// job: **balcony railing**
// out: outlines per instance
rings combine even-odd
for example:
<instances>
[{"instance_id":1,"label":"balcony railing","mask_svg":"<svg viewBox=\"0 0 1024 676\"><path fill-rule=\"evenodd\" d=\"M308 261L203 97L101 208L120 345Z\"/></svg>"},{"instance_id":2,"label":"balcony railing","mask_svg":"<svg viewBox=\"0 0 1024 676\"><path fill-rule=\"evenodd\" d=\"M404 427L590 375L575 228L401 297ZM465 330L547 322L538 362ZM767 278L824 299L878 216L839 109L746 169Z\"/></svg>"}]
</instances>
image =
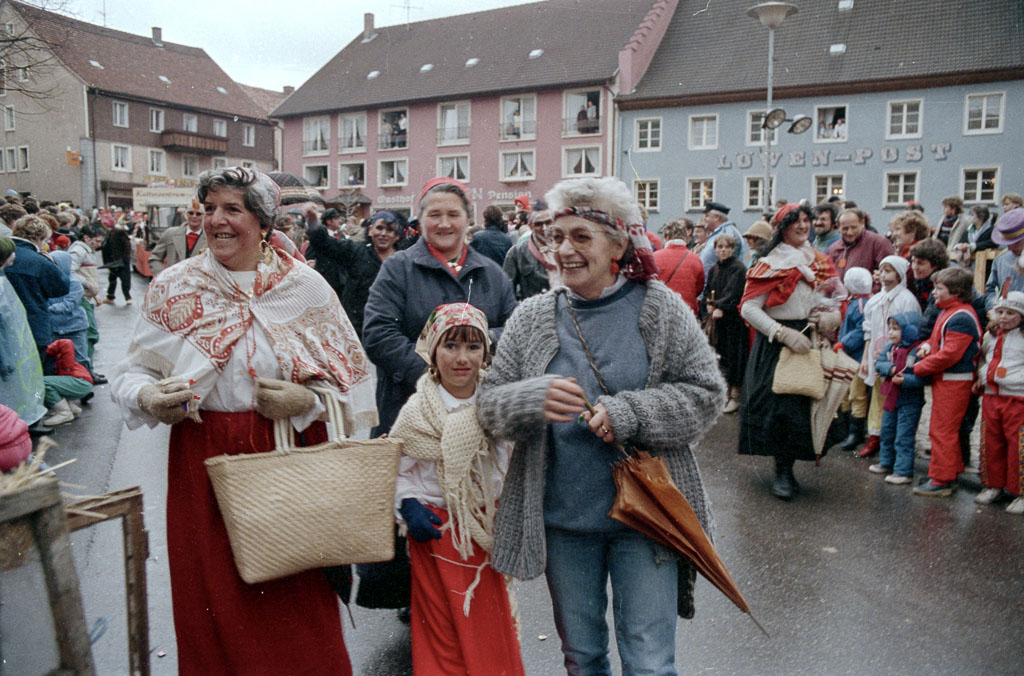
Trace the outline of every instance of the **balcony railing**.
<instances>
[{"instance_id":1,"label":"balcony railing","mask_svg":"<svg viewBox=\"0 0 1024 676\"><path fill-rule=\"evenodd\" d=\"M470 127L461 125L457 127L442 127L437 130L437 141L438 145L467 143L470 141Z\"/></svg>"},{"instance_id":2,"label":"balcony railing","mask_svg":"<svg viewBox=\"0 0 1024 676\"><path fill-rule=\"evenodd\" d=\"M534 139L536 135L537 125L536 120L522 120L517 124L510 120L507 120L500 128L500 140L504 141L515 140L522 138Z\"/></svg>"},{"instance_id":3,"label":"balcony railing","mask_svg":"<svg viewBox=\"0 0 1024 676\"><path fill-rule=\"evenodd\" d=\"M223 137L208 136L181 130L164 130L161 134L160 140L161 146L166 150L186 152L198 154L225 155L228 149L228 139Z\"/></svg>"},{"instance_id":4,"label":"balcony railing","mask_svg":"<svg viewBox=\"0 0 1024 676\"><path fill-rule=\"evenodd\" d=\"M402 148L407 148L408 135L407 131L396 131L390 134L380 134L378 137L378 149L383 150Z\"/></svg>"},{"instance_id":5,"label":"balcony railing","mask_svg":"<svg viewBox=\"0 0 1024 676\"><path fill-rule=\"evenodd\" d=\"M576 116L571 118L563 118L563 134L575 134L586 135L599 134L601 131L601 117L590 119L578 119Z\"/></svg>"}]
</instances>

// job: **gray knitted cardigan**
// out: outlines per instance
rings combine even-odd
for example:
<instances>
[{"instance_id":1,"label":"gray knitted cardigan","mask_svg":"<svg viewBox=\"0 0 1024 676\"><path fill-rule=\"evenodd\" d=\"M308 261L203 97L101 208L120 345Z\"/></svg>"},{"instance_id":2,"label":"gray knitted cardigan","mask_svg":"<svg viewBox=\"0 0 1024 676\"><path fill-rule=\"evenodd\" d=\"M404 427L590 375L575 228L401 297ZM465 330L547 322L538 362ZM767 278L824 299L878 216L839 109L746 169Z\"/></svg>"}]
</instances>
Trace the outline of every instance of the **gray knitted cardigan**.
<instances>
[{"instance_id":1,"label":"gray knitted cardigan","mask_svg":"<svg viewBox=\"0 0 1024 676\"><path fill-rule=\"evenodd\" d=\"M560 287L523 301L507 322L493 362L479 390L477 402L478 417L483 428L493 437L514 440L515 446L496 517L493 568L522 579L535 578L545 571L546 558L543 513L546 448L546 423L543 412L545 394L555 375L545 375L545 370L559 349L556 328L556 297L568 289ZM649 281L638 324L649 358L648 378L644 390L625 391L597 399L606 406L618 440L664 457L673 480L687 498L709 535L713 520L696 461L690 449L713 425L725 402L725 387L715 356L692 313L679 296L659 281ZM680 565L680 580L692 579L692 572ZM692 617L692 606L687 614L680 598L680 615Z\"/></svg>"}]
</instances>

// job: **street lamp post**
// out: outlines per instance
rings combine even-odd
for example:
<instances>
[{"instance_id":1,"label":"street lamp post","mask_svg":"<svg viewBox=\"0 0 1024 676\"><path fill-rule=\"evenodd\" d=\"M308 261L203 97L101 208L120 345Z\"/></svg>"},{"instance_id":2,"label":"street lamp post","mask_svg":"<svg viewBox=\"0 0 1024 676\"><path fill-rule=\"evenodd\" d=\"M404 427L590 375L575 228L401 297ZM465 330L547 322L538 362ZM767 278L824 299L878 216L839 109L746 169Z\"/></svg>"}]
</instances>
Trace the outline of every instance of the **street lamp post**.
<instances>
[{"instance_id":1,"label":"street lamp post","mask_svg":"<svg viewBox=\"0 0 1024 676\"><path fill-rule=\"evenodd\" d=\"M798 9L795 5L785 2L772 1L756 5L748 10L748 15L759 20L761 24L769 29L768 52L767 91L765 114L765 120L772 109L773 87L774 37L774 29L781 24L786 17L796 13ZM765 175L763 189L765 212L771 211L771 173L771 135L775 130L762 126L765 138Z\"/></svg>"}]
</instances>

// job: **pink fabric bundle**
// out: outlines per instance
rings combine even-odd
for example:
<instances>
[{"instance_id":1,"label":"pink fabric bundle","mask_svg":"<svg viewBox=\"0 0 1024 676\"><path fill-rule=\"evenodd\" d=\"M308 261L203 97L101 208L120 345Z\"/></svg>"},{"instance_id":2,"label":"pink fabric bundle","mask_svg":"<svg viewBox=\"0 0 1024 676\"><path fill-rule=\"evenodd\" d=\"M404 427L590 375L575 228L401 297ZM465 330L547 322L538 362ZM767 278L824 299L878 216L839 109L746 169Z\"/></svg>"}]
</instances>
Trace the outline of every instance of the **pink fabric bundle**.
<instances>
[{"instance_id":1,"label":"pink fabric bundle","mask_svg":"<svg viewBox=\"0 0 1024 676\"><path fill-rule=\"evenodd\" d=\"M11 409L4 405L0 404L0 472L6 472L16 467L28 458L32 450L32 446L27 424Z\"/></svg>"}]
</instances>

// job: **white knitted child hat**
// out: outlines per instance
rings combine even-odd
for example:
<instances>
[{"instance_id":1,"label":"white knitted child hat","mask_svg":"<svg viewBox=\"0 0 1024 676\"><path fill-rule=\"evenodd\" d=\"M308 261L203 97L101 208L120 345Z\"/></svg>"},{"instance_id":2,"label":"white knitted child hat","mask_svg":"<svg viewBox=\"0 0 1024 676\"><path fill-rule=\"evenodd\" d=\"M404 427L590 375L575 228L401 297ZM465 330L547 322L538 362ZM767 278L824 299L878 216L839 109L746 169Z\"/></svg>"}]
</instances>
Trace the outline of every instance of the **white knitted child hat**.
<instances>
[{"instance_id":1,"label":"white knitted child hat","mask_svg":"<svg viewBox=\"0 0 1024 676\"><path fill-rule=\"evenodd\" d=\"M1005 308L1009 309L1024 316L1024 292L1016 291L1009 291L1005 298L1000 298L993 309Z\"/></svg>"},{"instance_id":2,"label":"white knitted child hat","mask_svg":"<svg viewBox=\"0 0 1024 676\"><path fill-rule=\"evenodd\" d=\"M843 279L843 283L851 295L862 295L871 293L872 283L872 278L871 274L866 268L860 267L852 267L847 270Z\"/></svg>"}]
</instances>

